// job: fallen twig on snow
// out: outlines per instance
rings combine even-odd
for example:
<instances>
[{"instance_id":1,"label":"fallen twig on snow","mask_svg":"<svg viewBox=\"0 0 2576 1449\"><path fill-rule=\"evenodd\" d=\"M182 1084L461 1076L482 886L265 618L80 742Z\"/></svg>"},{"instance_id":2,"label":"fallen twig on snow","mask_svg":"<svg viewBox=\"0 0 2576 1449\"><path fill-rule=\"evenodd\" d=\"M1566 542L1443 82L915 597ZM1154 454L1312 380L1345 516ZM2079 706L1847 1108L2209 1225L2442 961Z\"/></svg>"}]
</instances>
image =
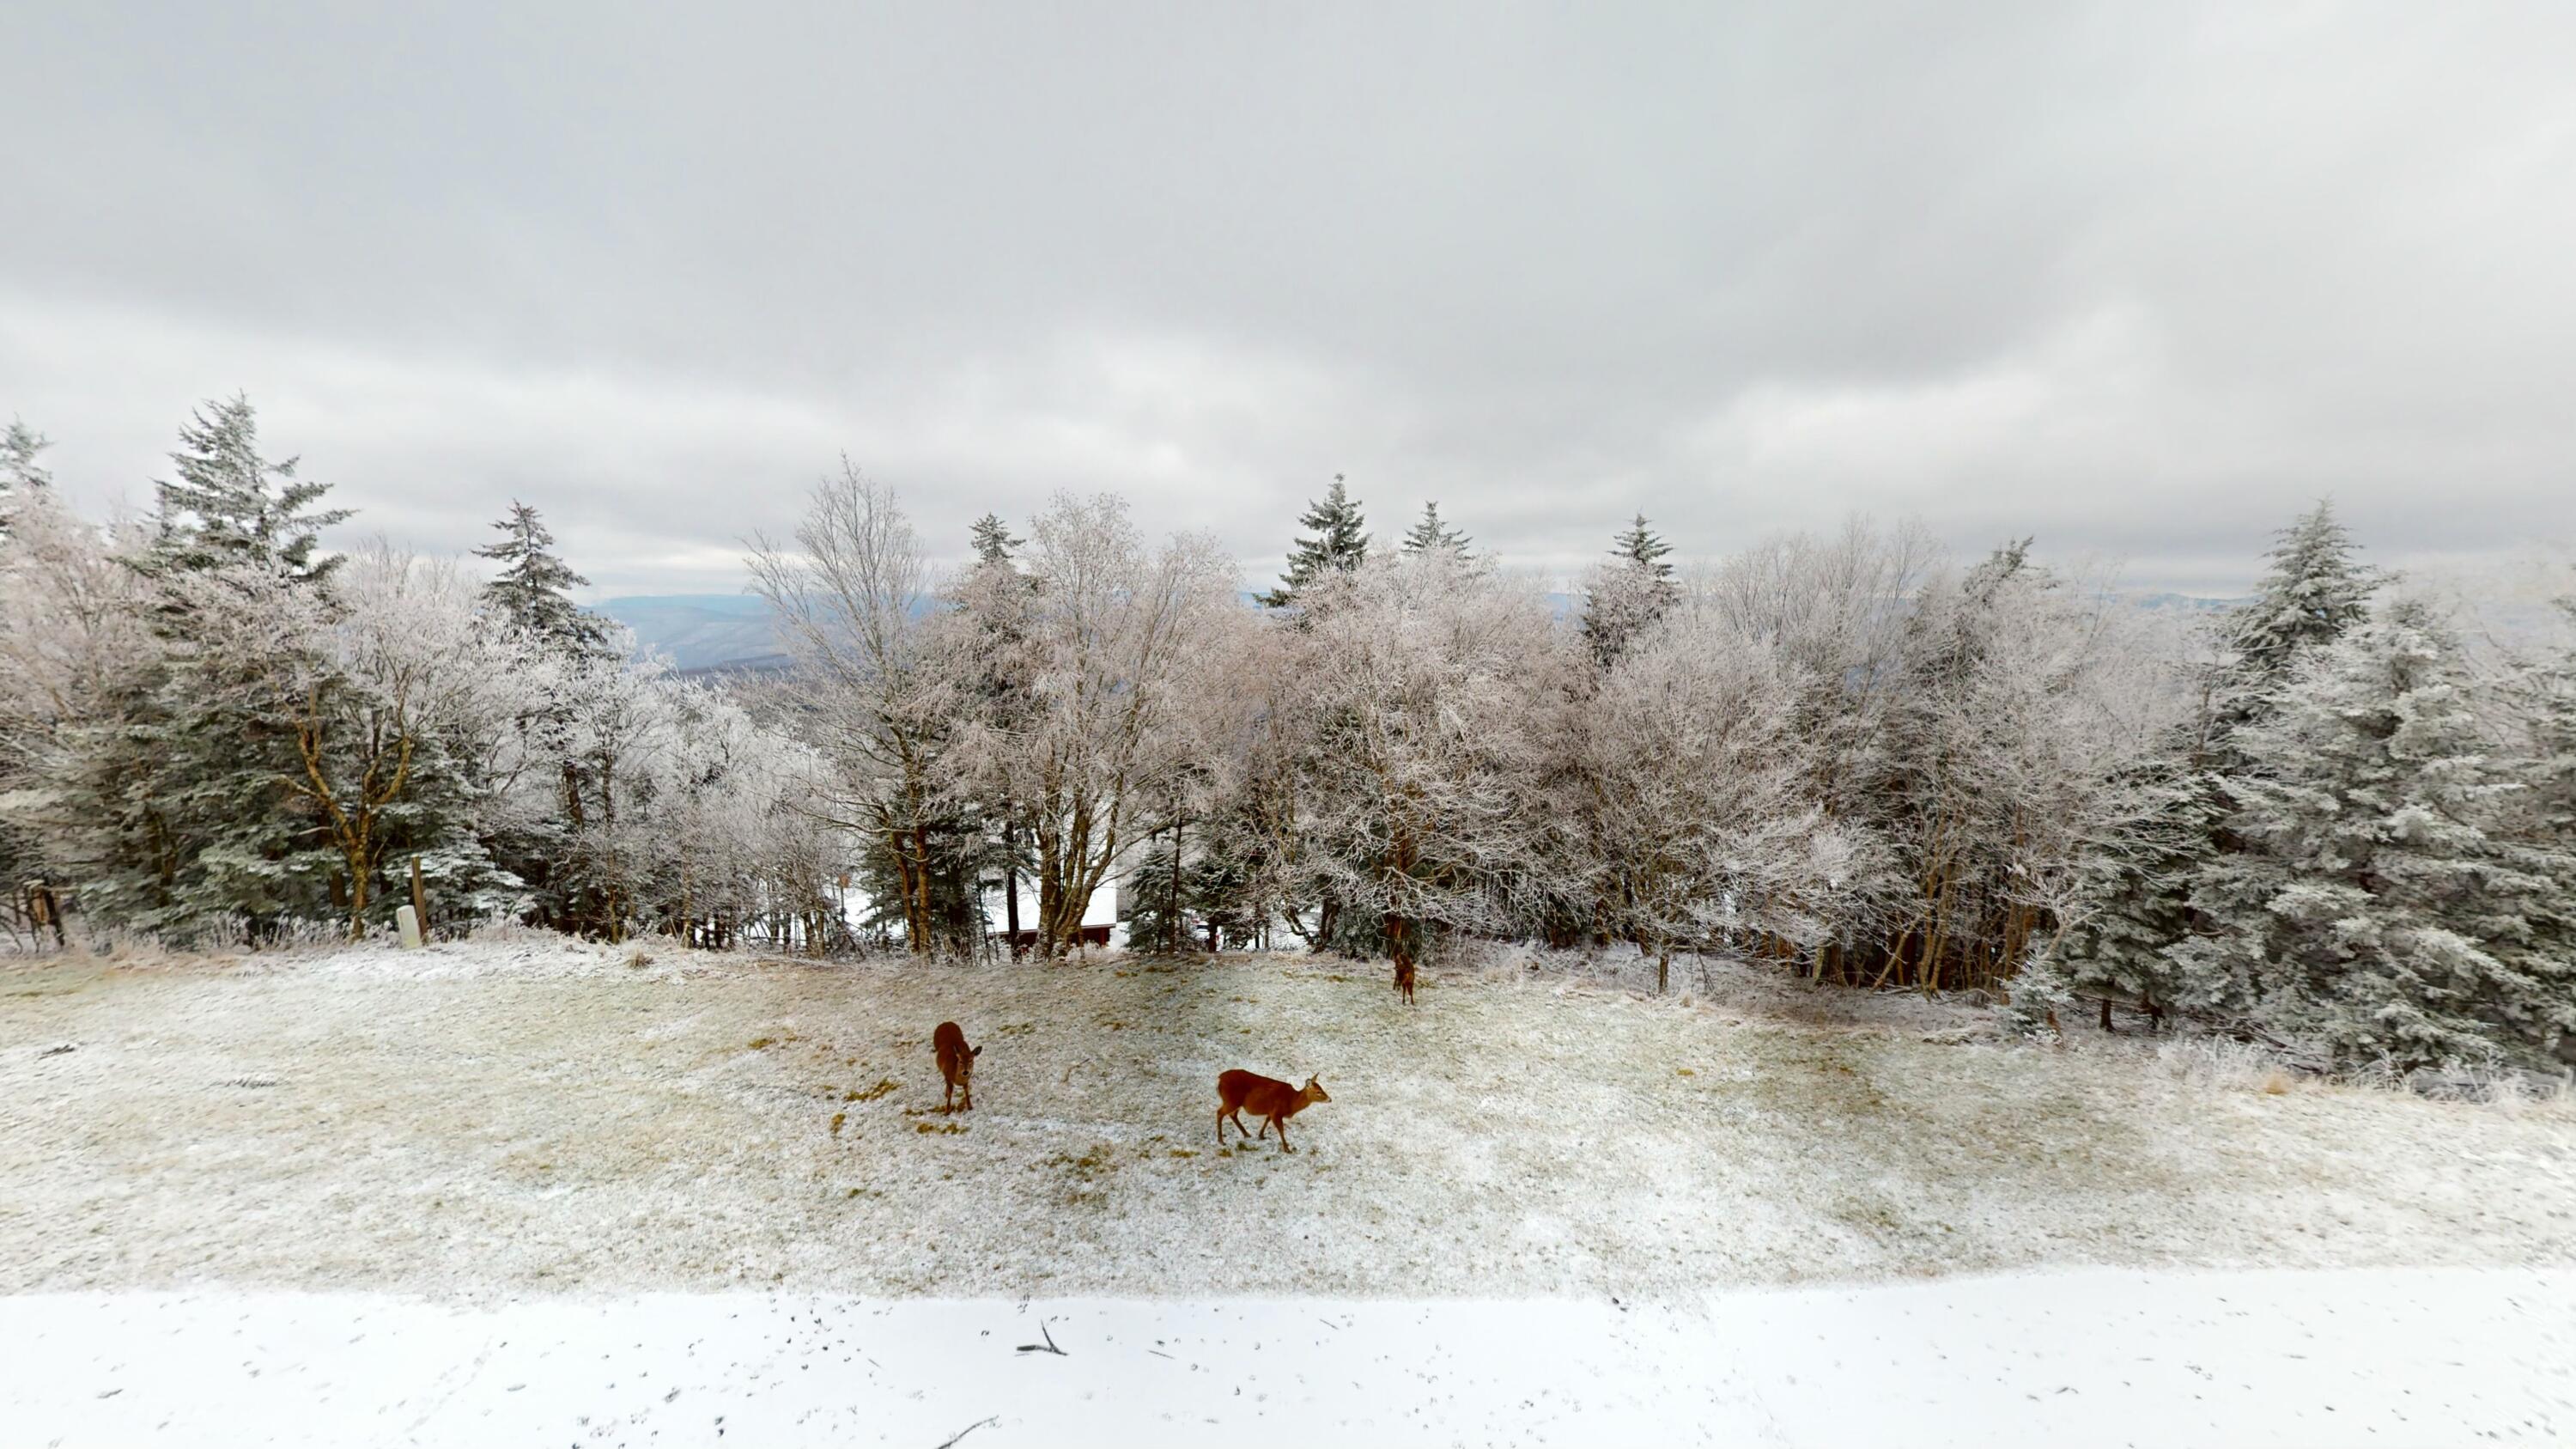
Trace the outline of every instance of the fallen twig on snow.
<instances>
[{"instance_id":1,"label":"fallen twig on snow","mask_svg":"<svg viewBox=\"0 0 2576 1449\"><path fill-rule=\"evenodd\" d=\"M998 1414L969 1425L941 1444L935 1449L950 1449L975 1429L997 1422Z\"/></svg>"},{"instance_id":2,"label":"fallen twig on snow","mask_svg":"<svg viewBox=\"0 0 2576 1449\"><path fill-rule=\"evenodd\" d=\"M1035 1352L1047 1352L1062 1356L1069 1356L1066 1351L1055 1345L1048 1330L1046 1322L1042 1321L1041 1326L1042 1337L1046 1338L1043 1344L1026 1344L1018 1346L1018 1352L1024 1353Z\"/></svg>"}]
</instances>

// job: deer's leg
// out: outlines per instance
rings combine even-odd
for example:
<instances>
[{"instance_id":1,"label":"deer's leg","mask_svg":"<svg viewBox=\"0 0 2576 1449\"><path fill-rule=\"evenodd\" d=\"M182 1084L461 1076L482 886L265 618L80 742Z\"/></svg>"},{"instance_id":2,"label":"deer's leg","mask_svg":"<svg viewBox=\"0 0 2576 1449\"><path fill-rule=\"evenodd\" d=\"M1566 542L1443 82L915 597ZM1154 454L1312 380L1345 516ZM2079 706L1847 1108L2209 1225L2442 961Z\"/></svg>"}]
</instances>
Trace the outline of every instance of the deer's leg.
<instances>
[{"instance_id":1,"label":"deer's leg","mask_svg":"<svg viewBox=\"0 0 2576 1449\"><path fill-rule=\"evenodd\" d=\"M1284 1117L1276 1117L1271 1120L1278 1130L1279 1142L1283 1152L1293 1152L1293 1148L1289 1144L1285 1134Z\"/></svg>"}]
</instances>

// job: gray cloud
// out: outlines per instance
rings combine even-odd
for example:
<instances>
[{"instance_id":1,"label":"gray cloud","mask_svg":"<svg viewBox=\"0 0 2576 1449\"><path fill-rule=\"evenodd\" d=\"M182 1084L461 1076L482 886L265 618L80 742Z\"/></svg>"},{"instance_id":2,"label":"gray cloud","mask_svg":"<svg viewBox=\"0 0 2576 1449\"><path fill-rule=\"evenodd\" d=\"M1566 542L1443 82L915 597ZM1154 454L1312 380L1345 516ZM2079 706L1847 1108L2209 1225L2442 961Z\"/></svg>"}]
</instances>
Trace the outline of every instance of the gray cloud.
<instances>
[{"instance_id":1,"label":"gray cloud","mask_svg":"<svg viewBox=\"0 0 2576 1449\"><path fill-rule=\"evenodd\" d=\"M1860 511L1921 517L1962 550L2032 531L2050 552L2121 555L2140 584L2225 592L2248 578L2270 527L2329 490L2382 558L2473 561L2576 533L2576 54L2576 12L2560 6L2280 5L1552 8L1280 7L1235 10L835 6L696 14L607 5L353 16L322 8L90 5L13 17L0 158L0 403L61 439L56 471L94 496L140 499L191 399L246 387L274 439L363 510L360 527L459 548L514 494L541 505L604 591L731 589L743 533L784 527L840 449L899 487L932 537L961 548L965 521L988 507L1024 517L1055 487L1121 489L1150 525L1214 529L1264 577L1305 498L1343 471L1389 533L1427 497L1516 561L1571 572L1636 508L1697 555Z\"/></svg>"}]
</instances>

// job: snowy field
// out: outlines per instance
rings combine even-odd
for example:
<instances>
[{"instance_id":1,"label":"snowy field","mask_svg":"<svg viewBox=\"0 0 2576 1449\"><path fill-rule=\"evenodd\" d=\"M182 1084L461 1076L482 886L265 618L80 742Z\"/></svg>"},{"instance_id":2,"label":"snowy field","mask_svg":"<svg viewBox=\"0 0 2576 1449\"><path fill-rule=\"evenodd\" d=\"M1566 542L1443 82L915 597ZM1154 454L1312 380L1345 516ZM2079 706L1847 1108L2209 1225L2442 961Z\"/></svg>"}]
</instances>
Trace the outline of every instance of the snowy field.
<instances>
[{"instance_id":1,"label":"snowy field","mask_svg":"<svg viewBox=\"0 0 2576 1449\"><path fill-rule=\"evenodd\" d=\"M698 1442L935 1443L993 1415L966 1443L1117 1441L1121 1424L1218 1422L1251 1444L1336 1429L1419 1442L1588 1442L1611 1428L1707 1426L1710 1442L2017 1442L2215 1443L2552 1441L2576 1432L2576 1123L2562 1106L2511 1109L2169 1068L2146 1043L2077 1032L2066 1050L2003 1045L1979 1010L1728 974L1654 1000L1610 984L1506 970L1426 972L1418 1009L1398 1005L1377 968L1279 958L891 968L614 950L535 940L194 963L31 962L0 967L0 1338L10 1443L266 1442L284 1403L314 1404L310 1442ZM1233 1065L1325 1084L1333 1098L1293 1120L1296 1154L1215 1145L1213 1076ZM974 1114L941 1115L929 1028L954 1017L983 1048ZM1067 1356L1018 1353L1044 1320Z\"/></svg>"},{"instance_id":2,"label":"snowy field","mask_svg":"<svg viewBox=\"0 0 2576 1449\"><path fill-rule=\"evenodd\" d=\"M1047 1446L1223 1443L1240 1446L1508 1444L2042 1446L2565 1444L2576 1429L2576 1272L2449 1269L2197 1274L2099 1270L1860 1288L1742 1291L1681 1303L1434 1300L1039 1301L874 1300L790 1293L537 1298L484 1309L370 1295L181 1293L0 1299L0 1358L13 1376L11 1444L240 1446L757 1445Z\"/></svg>"}]
</instances>

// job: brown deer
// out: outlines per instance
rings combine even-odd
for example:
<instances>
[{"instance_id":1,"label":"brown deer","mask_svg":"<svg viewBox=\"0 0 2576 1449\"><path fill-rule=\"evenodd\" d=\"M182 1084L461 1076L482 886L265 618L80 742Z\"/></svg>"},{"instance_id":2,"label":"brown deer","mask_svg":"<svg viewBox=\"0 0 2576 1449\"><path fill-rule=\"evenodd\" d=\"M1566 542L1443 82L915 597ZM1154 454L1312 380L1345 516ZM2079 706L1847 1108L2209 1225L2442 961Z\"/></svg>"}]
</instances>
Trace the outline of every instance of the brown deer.
<instances>
[{"instance_id":1,"label":"brown deer","mask_svg":"<svg viewBox=\"0 0 2576 1449\"><path fill-rule=\"evenodd\" d=\"M1303 1088L1292 1088L1288 1083L1239 1069L1222 1072L1217 1079L1220 1102L1217 1121L1217 1140L1223 1145L1223 1128L1229 1117L1242 1135L1253 1135L1241 1125L1240 1112L1247 1107L1266 1122L1261 1134L1265 1136L1276 1127L1282 1151L1293 1151L1285 1136L1284 1121L1310 1105L1331 1100L1313 1075Z\"/></svg>"},{"instance_id":2,"label":"brown deer","mask_svg":"<svg viewBox=\"0 0 2576 1449\"><path fill-rule=\"evenodd\" d=\"M943 1112L958 1110L951 1102L962 1088L964 1095L962 1110L973 1110L971 1080L975 1059L982 1049L969 1047L961 1029L955 1022L943 1022L935 1029L932 1040L937 1064L947 1086L943 1101Z\"/></svg>"},{"instance_id":3,"label":"brown deer","mask_svg":"<svg viewBox=\"0 0 2576 1449\"><path fill-rule=\"evenodd\" d=\"M1400 914L1388 911L1383 919L1394 967L1394 989L1405 1004L1414 1005L1415 959L1409 941L1409 922Z\"/></svg>"}]
</instances>

